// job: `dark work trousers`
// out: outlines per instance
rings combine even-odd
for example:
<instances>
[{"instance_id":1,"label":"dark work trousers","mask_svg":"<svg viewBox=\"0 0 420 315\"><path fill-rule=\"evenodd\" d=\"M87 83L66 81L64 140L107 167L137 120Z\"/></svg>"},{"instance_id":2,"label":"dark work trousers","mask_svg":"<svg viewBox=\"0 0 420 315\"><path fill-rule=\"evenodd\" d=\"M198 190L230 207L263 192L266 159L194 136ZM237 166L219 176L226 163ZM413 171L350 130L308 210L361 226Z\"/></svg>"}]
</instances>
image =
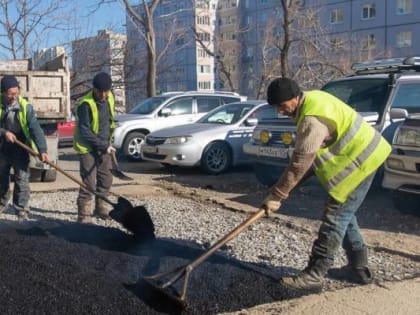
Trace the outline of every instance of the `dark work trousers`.
<instances>
[{"instance_id":1,"label":"dark work trousers","mask_svg":"<svg viewBox=\"0 0 420 315\"><path fill-rule=\"evenodd\" d=\"M111 167L111 154L104 154L88 153L79 155L80 165L80 175L82 180L91 190L96 192L104 197L108 197L113 178L110 171ZM80 188L77 200L77 204L80 208L88 204L92 199L92 194Z\"/></svg>"},{"instance_id":2,"label":"dark work trousers","mask_svg":"<svg viewBox=\"0 0 420 315\"><path fill-rule=\"evenodd\" d=\"M312 253L313 257L326 258L332 265L336 252L341 245L347 253L361 250L366 247L357 222L356 213L364 200L368 192L376 172L369 176L352 192L344 203L339 203L332 198L328 199L324 212L321 225L318 233L318 237L313 244Z\"/></svg>"},{"instance_id":3,"label":"dark work trousers","mask_svg":"<svg viewBox=\"0 0 420 315\"><path fill-rule=\"evenodd\" d=\"M30 195L29 178L30 174L29 169L29 157L26 153L21 156L13 156L13 158L0 153L0 206L6 206L10 197L10 174L12 167L14 172L13 205L17 211L25 210L29 211L29 201Z\"/></svg>"}]
</instances>

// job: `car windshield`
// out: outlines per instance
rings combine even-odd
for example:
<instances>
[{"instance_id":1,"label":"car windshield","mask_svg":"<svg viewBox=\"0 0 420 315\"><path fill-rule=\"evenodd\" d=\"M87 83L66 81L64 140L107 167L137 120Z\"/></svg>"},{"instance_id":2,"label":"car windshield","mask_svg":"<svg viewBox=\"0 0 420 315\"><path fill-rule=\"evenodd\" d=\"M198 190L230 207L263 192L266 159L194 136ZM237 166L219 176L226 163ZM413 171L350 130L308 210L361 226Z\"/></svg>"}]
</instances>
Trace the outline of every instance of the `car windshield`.
<instances>
[{"instance_id":1,"label":"car windshield","mask_svg":"<svg viewBox=\"0 0 420 315\"><path fill-rule=\"evenodd\" d=\"M250 104L230 104L217 108L206 115L196 122L200 123L223 124L234 124L246 115L254 106Z\"/></svg>"},{"instance_id":2,"label":"car windshield","mask_svg":"<svg viewBox=\"0 0 420 315\"><path fill-rule=\"evenodd\" d=\"M323 90L330 93L339 98L344 102L352 107L359 112L376 112L381 113L386 99L388 84L388 78L376 78L374 79L353 79L328 82L322 89Z\"/></svg>"},{"instance_id":3,"label":"car windshield","mask_svg":"<svg viewBox=\"0 0 420 315\"><path fill-rule=\"evenodd\" d=\"M165 101L170 97L168 96L155 96L157 97L152 97L145 100L139 104L137 105L128 112L130 114L150 114L157 108Z\"/></svg>"}]
</instances>

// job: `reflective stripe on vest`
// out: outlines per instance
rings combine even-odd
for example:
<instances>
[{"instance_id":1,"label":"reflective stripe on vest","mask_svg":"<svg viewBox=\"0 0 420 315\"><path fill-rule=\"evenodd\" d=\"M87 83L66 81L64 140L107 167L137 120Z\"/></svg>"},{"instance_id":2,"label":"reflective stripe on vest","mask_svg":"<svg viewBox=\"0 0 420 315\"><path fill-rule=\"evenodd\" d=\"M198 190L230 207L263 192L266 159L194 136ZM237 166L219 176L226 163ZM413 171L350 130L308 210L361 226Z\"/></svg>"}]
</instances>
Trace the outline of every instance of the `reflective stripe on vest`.
<instances>
[{"instance_id":1,"label":"reflective stripe on vest","mask_svg":"<svg viewBox=\"0 0 420 315\"><path fill-rule=\"evenodd\" d=\"M23 97L19 96L18 97L18 102L21 108L18 113L18 120L19 122L27 142L34 151L38 152L38 149L35 143L31 138L29 128L27 124L27 108L28 102ZM2 106L0 106L0 118L2 115ZM0 100L1 98L1 93L0 95Z\"/></svg>"},{"instance_id":2,"label":"reflective stripe on vest","mask_svg":"<svg viewBox=\"0 0 420 315\"><path fill-rule=\"evenodd\" d=\"M92 119L91 124L92 132L96 134L99 132L99 121L97 108L96 103L93 96L93 91L89 91L81 100L77 106L81 106L84 102L88 104L91 110L92 114ZM76 112L76 125L74 133L73 147L77 153L84 154L93 151L89 144L83 142L83 140L80 136L79 125L78 123L79 119L77 115L77 109ZM115 126L115 112L114 110L115 106L113 94L109 92L107 101L109 106L110 114L110 140L111 140Z\"/></svg>"},{"instance_id":3,"label":"reflective stripe on vest","mask_svg":"<svg viewBox=\"0 0 420 315\"><path fill-rule=\"evenodd\" d=\"M300 111L298 119L298 126L305 116L316 116L321 117L330 121L336 126L337 136L336 141L329 146L318 150L316 158L314 162L315 172L321 183L332 197L340 202L345 202L348 196L363 180L377 169L385 160L391 150L390 146L382 136L373 128L365 122L363 118L347 105L340 100L329 94L322 91L310 91L305 94L305 100Z\"/></svg>"}]
</instances>

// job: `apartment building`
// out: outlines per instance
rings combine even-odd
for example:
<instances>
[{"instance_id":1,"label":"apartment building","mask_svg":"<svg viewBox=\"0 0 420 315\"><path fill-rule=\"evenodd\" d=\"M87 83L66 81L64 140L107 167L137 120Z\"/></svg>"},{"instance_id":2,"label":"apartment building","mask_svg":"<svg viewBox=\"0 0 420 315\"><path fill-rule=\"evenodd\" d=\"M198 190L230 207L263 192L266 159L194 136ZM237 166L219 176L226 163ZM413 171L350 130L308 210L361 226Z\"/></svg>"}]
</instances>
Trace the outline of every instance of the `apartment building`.
<instances>
[{"instance_id":1,"label":"apartment building","mask_svg":"<svg viewBox=\"0 0 420 315\"><path fill-rule=\"evenodd\" d=\"M180 0L174 1L162 0L154 13L154 29L156 36L157 82L157 92L194 90L205 91L214 90L215 80L214 25L217 0ZM129 19L126 24L127 42L127 63L126 67L127 81L127 106L131 108L146 97L146 80L148 68L148 56L143 26L137 22ZM144 8L142 4L133 7L139 15L144 15Z\"/></svg>"},{"instance_id":2,"label":"apartment building","mask_svg":"<svg viewBox=\"0 0 420 315\"><path fill-rule=\"evenodd\" d=\"M280 75L281 66L279 59L284 38L284 11L279 0L244 0L194 1L190 0L168 1L162 0L155 13L155 30L159 41L158 50L164 50L164 38L178 30L185 29L181 36L177 37L176 45L170 49L171 57L165 56L160 59L158 67L158 91L220 89L237 91L250 97L262 98L267 83L273 76ZM290 18L291 32L288 70L294 73L307 69L311 60L319 64L323 62L349 69L351 62L390 57L401 57L420 54L420 42L414 39L420 37L420 1L408 0L292 0L287 17ZM134 26L127 23L127 39L131 56L144 56L144 45ZM144 83L145 64L144 58L133 65L137 72L137 89ZM194 27L198 30L200 41L195 41ZM322 79L323 73L314 71L314 75ZM334 75L326 71L326 78ZM174 22L178 23L176 28Z\"/></svg>"},{"instance_id":3,"label":"apartment building","mask_svg":"<svg viewBox=\"0 0 420 315\"><path fill-rule=\"evenodd\" d=\"M99 30L95 36L77 40L72 42L72 70L74 73L72 81L72 94L73 98L83 94L90 88L93 77L99 72L104 72L109 73L113 81L113 91L115 98L116 110L125 111L125 74L124 70L126 42L127 38L125 34L117 34L109 30Z\"/></svg>"}]
</instances>

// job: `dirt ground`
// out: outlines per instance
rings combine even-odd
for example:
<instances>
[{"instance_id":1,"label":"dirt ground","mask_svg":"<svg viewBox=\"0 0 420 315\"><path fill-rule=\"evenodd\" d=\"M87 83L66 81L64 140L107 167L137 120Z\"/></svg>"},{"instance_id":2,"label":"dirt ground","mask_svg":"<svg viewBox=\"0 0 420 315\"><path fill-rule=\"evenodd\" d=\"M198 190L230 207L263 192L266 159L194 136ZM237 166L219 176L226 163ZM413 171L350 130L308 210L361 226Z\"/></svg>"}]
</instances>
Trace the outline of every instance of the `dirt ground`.
<instances>
[{"instance_id":1,"label":"dirt ground","mask_svg":"<svg viewBox=\"0 0 420 315\"><path fill-rule=\"evenodd\" d=\"M190 198L197 201L218 204L233 211L251 212L256 210L267 193L267 188L259 185L249 167L238 168L227 174L219 176L210 176L193 169L165 169L159 165L145 162L136 163L120 162L121 169L128 175L134 178L132 182L114 181L113 191L121 195L141 197L157 195L175 195ZM389 282L384 286L373 285L359 286L302 297L292 300L258 306L235 313L240 314L351 314L420 314L420 277L409 280ZM358 215L360 225L366 241L369 246L408 256L417 261L420 260L420 218L402 214L393 207L389 194L382 190L373 190L369 194ZM326 195L314 181L292 193L277 216L297 227L316 231ZM31 187L33 191L42 191L78 187L73 181L60 174L56 183L34 183ZM78 177L78 163L71 149L61 149L60 166L74 176Z\"/></svg>"}]
</instances>

